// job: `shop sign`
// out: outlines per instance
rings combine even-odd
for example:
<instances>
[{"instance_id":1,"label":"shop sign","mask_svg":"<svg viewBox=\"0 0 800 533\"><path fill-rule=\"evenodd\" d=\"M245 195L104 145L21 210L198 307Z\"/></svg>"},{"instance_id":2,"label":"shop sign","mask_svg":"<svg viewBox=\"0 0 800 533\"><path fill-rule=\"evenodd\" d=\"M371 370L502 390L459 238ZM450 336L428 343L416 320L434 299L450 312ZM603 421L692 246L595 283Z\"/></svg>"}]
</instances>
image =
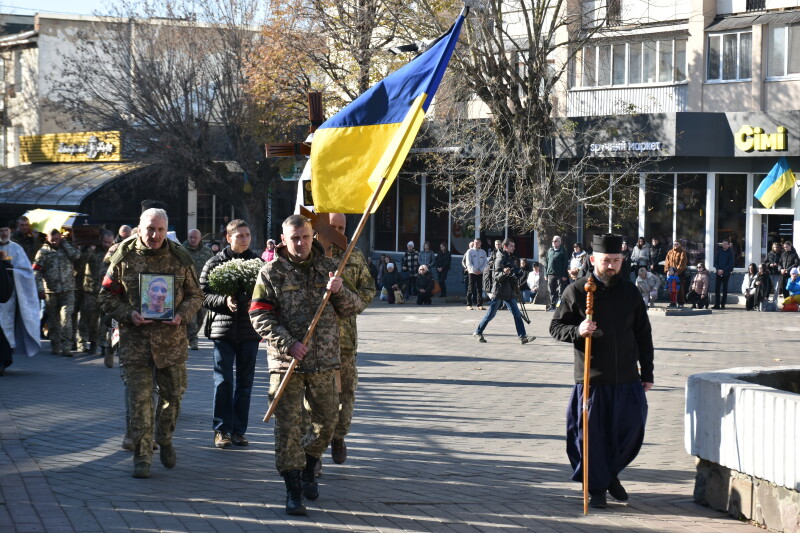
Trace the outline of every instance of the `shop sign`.
<instances>
[{"instance_id":1,"label":"shop sign","mask_svg":"<svg viewBox=\"0 0 800 533\"><path fill-rule=\"evenodd\" d=\"M662 148L662 142L652 141L636 142L624 141L619 141L603 143L596 143L590 144L589 148L592 155L600 156L609 153L615 154L620 153L632 153L636 155L641 155L652 152L661 152Z\"/></svg>"},{"instance_id":2,"label":"shop sign","mask_svg":"<svg viewBox=\"0 0 800 533\"><path fill-rule=\"evenodd\" d=\"M773 150L776 151L786 151L788 148L788 131L786 127L778 125L776 133L766 133L764 129L760 127L754 127L747 125L742 125L738 132L734 133L734 142L737 148L746 152L758 151L760 152Z\"/></svg>"},{"instance_id":3,"label":"shop sign","mask_svg":"<svg viewBox=\"0 0 800 533\"><path fill-rule=\"evenodd\" d=\"M119 131L66 133L24 136L20 136L20 153L22 162L39 163L66 162L98 162L121 161L121 136Z\"/></svg>"}]
</instances>

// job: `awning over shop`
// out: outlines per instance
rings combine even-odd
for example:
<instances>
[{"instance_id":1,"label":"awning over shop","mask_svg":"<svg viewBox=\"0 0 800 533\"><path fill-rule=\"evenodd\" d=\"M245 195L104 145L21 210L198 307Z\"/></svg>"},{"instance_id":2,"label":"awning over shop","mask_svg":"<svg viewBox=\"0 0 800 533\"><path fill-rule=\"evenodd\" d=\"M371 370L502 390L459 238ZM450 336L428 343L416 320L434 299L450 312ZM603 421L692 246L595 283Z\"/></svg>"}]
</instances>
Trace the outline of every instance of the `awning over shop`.
<instances>
[{"instance_id":1,"label":"awning over shop","mask_svg":"<svg viewBox=\"0 0 800 533\"><path fill-rule=\"evenodd\" d=\"M107 163L26 165L0 170L0 204L77 208L86 197L104 185L128 173L146 166L142 163L130 162Z\"/></svg>"}]
</instances>

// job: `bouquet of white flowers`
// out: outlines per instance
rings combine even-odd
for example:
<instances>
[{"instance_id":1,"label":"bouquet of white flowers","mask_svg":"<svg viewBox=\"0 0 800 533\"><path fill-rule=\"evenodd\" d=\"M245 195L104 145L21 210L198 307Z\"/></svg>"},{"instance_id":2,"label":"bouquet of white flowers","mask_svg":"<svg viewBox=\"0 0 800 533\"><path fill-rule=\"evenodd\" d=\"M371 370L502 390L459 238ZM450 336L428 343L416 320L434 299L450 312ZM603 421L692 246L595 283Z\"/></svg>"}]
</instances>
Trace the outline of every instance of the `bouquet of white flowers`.
<instances>
[{"instance_id":1,"label":"bouquet of white flowers","mask_svg":"<svg viewBox=\"0 0 800 533\"><path fill-rule=\"evenodd\" d=\"M257 258L248 260L240 259L233 259L222 264L211 271L208 277L208 282L209 286L213 292L221 295L235 297L240 300L243 294L246 300L250 299L255 285L258 273L265 264L262 260Z\"/></svg>"}]
</instances>

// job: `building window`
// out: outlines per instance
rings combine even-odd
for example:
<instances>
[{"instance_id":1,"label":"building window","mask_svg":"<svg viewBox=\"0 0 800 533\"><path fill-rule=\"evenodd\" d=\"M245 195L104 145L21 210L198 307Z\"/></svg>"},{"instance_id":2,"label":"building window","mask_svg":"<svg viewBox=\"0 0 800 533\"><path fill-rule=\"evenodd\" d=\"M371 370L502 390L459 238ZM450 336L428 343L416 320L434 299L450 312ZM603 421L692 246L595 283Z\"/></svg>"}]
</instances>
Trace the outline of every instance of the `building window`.
<instances>
[{"instance_id":1,"label":"building window","mask_svg":"<svg viewBox=\"0 0 800 533\"><path fill-rule=\"evenodd\" d=\"M800 24L795 24L786 26L771 26L770 31L769 55L768 74L769 77L780 77L800 74Z\"/></svg>"},{"instance_id":2,"label":"building window","mask_svg":"<svg viewBox=\"0 0 800 533\"><path fill-rule=\"evenodd\" d=\"M746 175L738 174L718 174L717 178L715 244L719 245L724 238L729 240L734 252L734 267L743 269L745 265L747 187Z\"/></svg>"},{"instance_id":3,"label":"building window","mask_svg":"<svg viewBox=\"0 0 800 533\"><path fill-rule=\"evenodd\" d=\"M686 45L687 39L667 39L654 42L622 43L607 45L588 46L583 49L582 74L582 87L613 86L684 82L686 78Z\"/></svg>"},{"instance_id":4,"label":"building window","mask_svg":"<svg viewBox=\"0 0 800 533\"><path fill-rule=\"evenodd\" d=\"M421 186L417 179L402 177L398 179L400 199L399 206L399 233L398 237L399 241L399 251L405 251L408 241L414 241L415 249L421 250L421 243L419 242L421 230L420 226L421 220Z\"/></svg>"},{"instance_id":5,"label":"building window","mask_svg":"<svg viewBox=\"0 0 800 533\"><path fill-rule=\"evenodd\" d=\"M675 203L676 215L676 238L682 245L687 253L690 266L695 266L698 262L706 260L705 239L705 221L707 186L707 174L677 174L676 190L677 194Z\"/></svg>"},{"instance_id":6,"label":"building window","mask_svg":"<svg viewBox=\"0 0 800 533\"><path fill-rule=\"evenodd\" d=\"M748 31L736 33L717 34L708 36L708 48L707 81L745 80L751 78L752 33Z\"/></svg>"}]
</instances>

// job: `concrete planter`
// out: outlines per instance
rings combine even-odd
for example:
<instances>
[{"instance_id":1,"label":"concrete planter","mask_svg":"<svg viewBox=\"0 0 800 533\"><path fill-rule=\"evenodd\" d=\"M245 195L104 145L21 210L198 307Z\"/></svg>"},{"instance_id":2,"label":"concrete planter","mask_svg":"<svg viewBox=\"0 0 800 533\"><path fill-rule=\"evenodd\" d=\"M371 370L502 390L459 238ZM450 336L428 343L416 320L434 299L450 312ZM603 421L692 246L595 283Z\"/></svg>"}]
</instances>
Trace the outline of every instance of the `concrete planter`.
<instances>
[{"instance_id":1,"label":"concrete planter","mask_svg":"<svg viewBox=\"0 0 800 533\"><path fill-rule=\"evenodd\" d=\"M685 419L685 445L687 452L698 458L694 500L739 517L750 519L775 531L800 532L800 393L800 369L783 367L771 368L737 368L692 375L687 380Z\"/></svg>"}]
</instances>

